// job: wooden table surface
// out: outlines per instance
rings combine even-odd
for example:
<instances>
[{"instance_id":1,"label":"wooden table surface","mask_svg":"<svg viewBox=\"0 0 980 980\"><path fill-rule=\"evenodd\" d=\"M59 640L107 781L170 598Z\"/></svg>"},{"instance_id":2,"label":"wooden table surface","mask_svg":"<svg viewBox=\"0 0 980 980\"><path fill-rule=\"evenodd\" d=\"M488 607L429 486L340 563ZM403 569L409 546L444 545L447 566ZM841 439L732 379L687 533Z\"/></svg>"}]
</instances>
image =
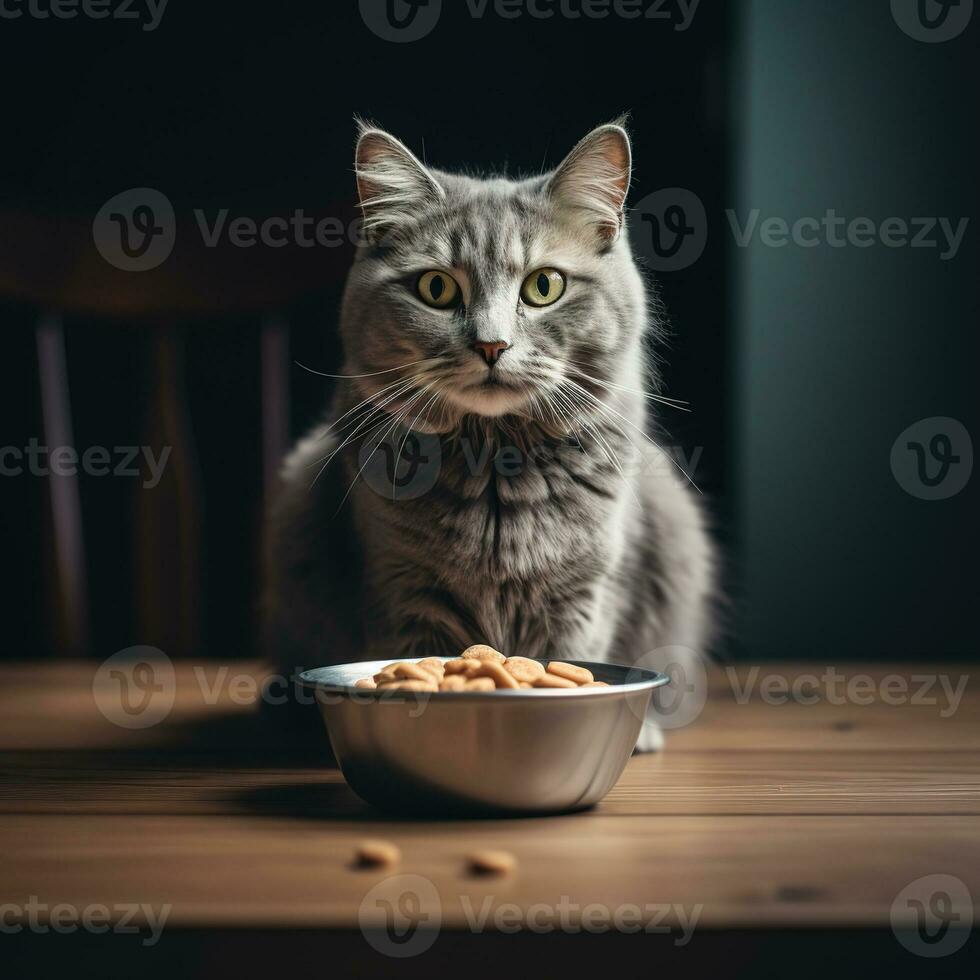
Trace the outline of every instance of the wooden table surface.
<instances>
[{"instance_id":1,"label":"wooden table surface","mask_svg":"<svg viewBox=\"0 0 980 980\"><path fill-rule=\"evenodd\" d=\"M178 665L174 706L163 722L131 731L102 716L93 694L94 664L63 662L0 667L0 903L83 906L129 902L170 907L167 928L300 929L314 927L356 930L362 899L390 873L352 868L353 848L364 837L382 837L398 844L404 856L396 872L424 876L438 892L443 930L468 931L473 908L552 906L664 907L664 922L678 929L695 913L698 929L865 927L888 929L891 906L902 889L925 875L954 874L980 903L980 689L967 666L848 666L835 686L805 684L785 699L768 685L826 671L823 664L713 669L705 708L693 723L669 732L664 753L634 757L606 800L589 812L551 818L406 822L386 818L359 802L327 760L325 737L304 750L277 743L257 716L253 687L266 673L257 663ZM519 871L503 879L471 877L464 859L475 848L506 849L518 857ZM855 677L851 698L839 695Z\"/></svg>"}]
</instances>

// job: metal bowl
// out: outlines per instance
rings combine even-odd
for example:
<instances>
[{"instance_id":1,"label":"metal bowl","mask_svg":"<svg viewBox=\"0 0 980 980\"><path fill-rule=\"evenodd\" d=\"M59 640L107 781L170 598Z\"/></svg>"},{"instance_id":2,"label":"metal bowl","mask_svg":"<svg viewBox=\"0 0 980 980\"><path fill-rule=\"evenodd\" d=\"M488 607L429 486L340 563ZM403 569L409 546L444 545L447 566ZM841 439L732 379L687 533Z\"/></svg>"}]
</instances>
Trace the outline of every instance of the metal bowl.
<instances>
[{"instance_id":1,"label":"metal bowl","mask_svg":"<svg viewBox=\"0 0 980 980\"><path fill-rule=\"evenodd\" d=\"M642 668L568 660L587 669L611 687L509 690L489 692L395 692L354 688L355 680L376 674L388 661L374 661L310 669L300 675L301 684L314 690L335 756L349 785L363 800L389 811L434 813L469 812L552 813L587 808L602 799L619 778L636 743L654 689L669 682L669 676Z\"/></svg>"}]
</instances>

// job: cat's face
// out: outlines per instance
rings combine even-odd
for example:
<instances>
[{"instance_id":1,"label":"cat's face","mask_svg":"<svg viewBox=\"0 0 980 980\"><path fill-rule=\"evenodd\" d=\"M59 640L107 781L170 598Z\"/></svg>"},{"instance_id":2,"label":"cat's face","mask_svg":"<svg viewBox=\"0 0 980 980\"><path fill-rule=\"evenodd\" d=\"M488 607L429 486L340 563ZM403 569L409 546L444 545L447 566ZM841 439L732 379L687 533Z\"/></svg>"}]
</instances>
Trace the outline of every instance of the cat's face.
<instances>
[{"instance_id":1,"label":"cat's face","mask_svg":"<svg viewBox=\"0 0 980 980\"><path fill-rule=\"evenodd\" d=\"M588 411L592 398L600 398L645 321L644 290L622 233L624 200L629 181L630 149L626 133L614 124L591 132L554 173L522 181L479 179L427 170L398 140L376 129L363 130L357 149L358 186L369 240L351 272L344 304L343 327L348 369L359 375L358 390L389 413L403 412L403 422L420 430L447 430L465 415L530 417L562 429L565 418Z\"/></svg>"}]
</instances>

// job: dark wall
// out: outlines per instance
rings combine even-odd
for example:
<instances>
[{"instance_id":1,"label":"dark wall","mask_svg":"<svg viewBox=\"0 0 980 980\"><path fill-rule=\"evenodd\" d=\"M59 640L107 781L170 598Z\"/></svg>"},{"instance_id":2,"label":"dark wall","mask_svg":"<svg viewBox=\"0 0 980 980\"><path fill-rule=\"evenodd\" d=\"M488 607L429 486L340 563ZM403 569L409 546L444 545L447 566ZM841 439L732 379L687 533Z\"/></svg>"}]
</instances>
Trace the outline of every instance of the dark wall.
<instances>
[{"instance_id":1,"label":"dark wall","mask_svg":"<svg viewBox=\"0 0 980 980\"><path fill-rule=\"evenodd\" d=\"M976 17L960 36L941 43L918 41L900 29L887 3L757 1L743 8L736 121L739 137L736 207L742 223L752 209L788 220L835 211L849 221L863 216L879 226L888 217L969 220L958 253L942 258L943 248L889 245L873 235L869 245L767 246L758 234L747 248L732 247L737 271L737 502L740 512L740 647L746 655L861 659L914 658L943 660L977 655L979 633L975 611L976 477L952 497L925 499L959 487L970 466L969 433L977 433L977 186L976 99L978 88ZM946 434L959 461L935 491L918 480L914 442L926 447L931 478L941 473L928 448L934 436ZM943 238L939 228L929 227L929 238ZM901 436L913 423L936 418Z\"/></svg>"}]
</instances>

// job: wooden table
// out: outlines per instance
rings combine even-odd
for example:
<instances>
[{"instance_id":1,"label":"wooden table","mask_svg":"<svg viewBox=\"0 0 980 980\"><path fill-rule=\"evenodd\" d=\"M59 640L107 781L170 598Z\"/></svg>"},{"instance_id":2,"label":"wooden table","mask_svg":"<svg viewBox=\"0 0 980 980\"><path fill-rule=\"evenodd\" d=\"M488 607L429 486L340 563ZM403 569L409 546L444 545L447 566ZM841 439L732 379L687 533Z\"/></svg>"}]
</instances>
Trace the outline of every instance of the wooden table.
<instances>
[{"instance_id":1,"label":"wooden table","mask_svg":"<svg viewBox=\"0 0 980 980\"><path fill-rule=\"evenodd\" d=\"M816 961L802 949L848 950L848 960L894 969L929 966L959 972L978 955L976 936L943 960L926 960L906 950L891 933L891 909L903 888L928 875L958 877L980 910L980 687L966 666L848 666L828 680L825 665L766 665L712 670L705 708L693 723L668 733L665 753L635 757L607 799L592 811L564 817L433 822L388 820L349 792L318 735L303 747L276 739L257 714L254 694L267 671L257 663L179 665L172 711L152 727L129 730L104 717L93 695L94 663L63 663L0 667L0 905L22 910L34 898L38 928L0 934L0 949L36 976L38 962L69 963L75 975L212 975L217 967L255 973L322 960L341 976L433 975L466 962L467 974L500 973L510 962L551 972L563 962L600 970L626 946L662 966L757 969L793 956L793 976L805 975ZM359 930L359 910L389 873L352 867L353 848L366 836L397 842L404 856L395 873L422 876L437 896L442 929L430 950L395 960L372 947ZM77 911L104 905L117 923L129 905L169 910L160 940L150 948L141 935L37 934L59 903ZM506 849L518 857L519 871L506 878L473 878L465 869L465 856L475 848ZM617 928L583 939L581 922L633 924L629 907L637 905L644 925L669 926L672 931L623 935ZM506 932L510 921L526 922L530 911L549 935ZM491 928L474 926L484 914Z\"/></svg>"}]
</instances>

